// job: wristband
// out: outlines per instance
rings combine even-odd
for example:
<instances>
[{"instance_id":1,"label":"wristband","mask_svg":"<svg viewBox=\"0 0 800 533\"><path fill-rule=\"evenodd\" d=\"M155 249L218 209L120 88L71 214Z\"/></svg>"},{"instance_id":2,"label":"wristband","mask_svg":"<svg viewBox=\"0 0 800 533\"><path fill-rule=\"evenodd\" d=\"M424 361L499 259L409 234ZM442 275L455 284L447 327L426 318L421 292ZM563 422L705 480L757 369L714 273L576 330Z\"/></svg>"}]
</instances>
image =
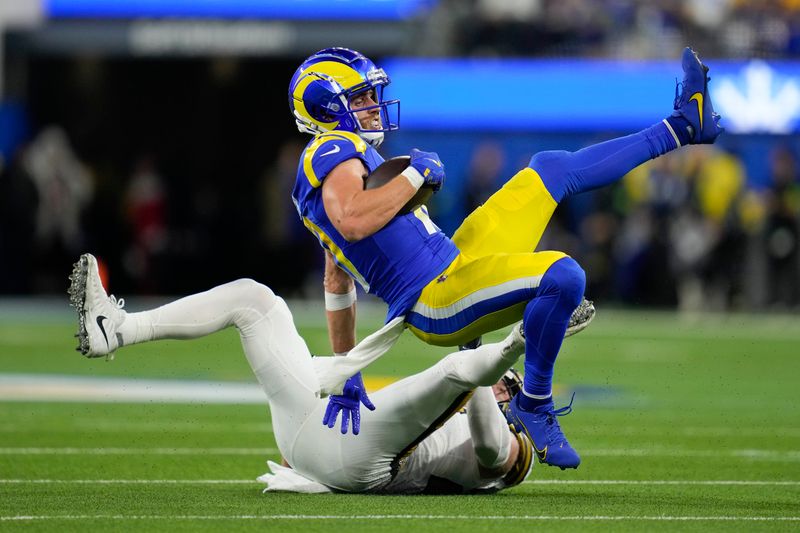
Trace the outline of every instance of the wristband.
<instances>
[{"instance_id":1,"label":"wristband","mask_svg":"<svg viewBox=\"0 0 800 533\"><path fill-rule=\"evenodd\" d=\"M421 173L413 167L409 166L400 174L406 177L413 187L417 190L424 184L425 180Z\"/></svg>"},{"instance_id":2,"label":"wristband","mask_svg":"<svg viewBox=\"0 0 800 533\"><path fill-rule=\"evenodd\" d=\"M356 302L356 290L354 286L348 293L340 294L332 293L325 291L325 307L327 311L337 311L349 308Z\"/></svg>"}]
</instances>

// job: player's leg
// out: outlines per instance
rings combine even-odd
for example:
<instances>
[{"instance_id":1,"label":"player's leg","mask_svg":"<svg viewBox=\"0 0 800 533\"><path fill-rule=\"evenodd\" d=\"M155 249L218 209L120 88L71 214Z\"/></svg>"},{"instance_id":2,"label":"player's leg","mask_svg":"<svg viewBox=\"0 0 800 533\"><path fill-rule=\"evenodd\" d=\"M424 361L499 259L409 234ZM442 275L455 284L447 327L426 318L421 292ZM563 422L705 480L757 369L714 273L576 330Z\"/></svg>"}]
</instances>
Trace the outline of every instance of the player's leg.
<instances>
[{"instance_id":1,"label":"player's leg","mask_svg":"<svg viewBox=\"0 0 800 533\"><path fill-rule=\"evenodd\" d=\"M291 439L291 432L319 402L317 398L318 385L308 349L296 330L286 303L267 287L252 280L244 279L225 284L204 292L183 298L152 310L134 313L125 312L115 298L106 294L99 277L95 257L84 253L73 272L70 293L72 304L78 309L80 350L89 357L105 355L122 346L161 339L188 339L201 337L232 326L237 327L248 362L266 393L272 409L273 425L280 446Z\"/></svg>"},{"instance_id":2,"label":"player's leg","mask_svg":"<svg viewBox=\"0 0 800 533\"><path fill-rule=\"evenodd\" d=\"M718 123L720 117L715 113L707 89L708 81L707 68L690 48L685 48L682 60L684 75L681 94L676 94L673 114L662 121L637 133L590 146L576 152L552 151L537 153L530 161L529 167L535 170L556 202L570 195L602 187L616 181L639 165L684 145L713 143L722 130Z\"/></svg>"},{"instance_id":3,"label":"player's leg","mask_svg":"<svg viewBox=\"0 0 800 533\"><path fill-rule=\"evenodd\" d=\"M476 451L488 467L502 465L508 458L511 434L499 408L488 388L498 382L524 351L524 341L519 327L515 327L503 342L486 344L474 349L463 350L450 354L425 371L406 378L374 393L373 398L380 411L365 413L369 419L364 421L364 426L382 437L382 449L385 457L392 457L395 468L398 462L465 405L471 406L475 411L470 428L474 427ZM486 403L487 391L491 402ZM476 399L472 393L480 391Z\"/></svg>"},{"instance_id":4,"label":"player's leg","mask_svg":"<svg viewBox=\"0 0 800 533\"><path fill-rule=\"evenodd\" d=\"M576 152L560 151L548 151L537 153L531 158L528 167L519 172L481 206L468 216L453 235L453 240L461 252L469 257L479 257L501 253L518 253L534 251L557 205L566 197L613 183L640 164L678 147L674 135L665 121L637 133L590 146Z\"/></svg>"},{"instance_id":5,"label":"player's leg","mask_svg":"<svg viewBox=\"0 0 800 533\"><path fill-rule=\"evenodd\" d=\"M526 339L525 372L522 391L513 398L509 410L509 420L521 431L525 431L533 443L540 462L563 468L576 468L580 463L580 458L561 431L557 416L570 413L571 409L555 410L552 394L553 370L571 314L582 298L585 285L585 275L575 261L567 257L555 263L547 272L540 283L536 297L526 305L523 322Z\"/></svg>"},{"instance_id":6,"label":"player's leg","mask_svg":"<svg viewBox=\"0 0 800 533\"><path fill-rule=\"evenodd\" d=\"M406 318L410 330L427 343L439 345L454 345L523 318L526 341L524 395L519 395L516 404L524 411L535 414L519 414L520 429L526 428L537 450L551 449L550 454L540 454L540 461L563 467L576 467L580 460L563 435L555 418L551 393L554 365L572 314L582 297L585 286L585 274L573 259L559 252L542 252L530 254L504 254L478 258L451 271L447 277L425 289L418 302Z\"/></svg>"},{"instance_id":7,"label":"player's leg","mask_svg":"<svg viewBox=\"0 0 800 533\"><path fill-rule=\"evenodd\" d=\"M504 341L449 355L422 372L405 378L369 395L377 407L375 411L362 410L361 433L356 436L351 434L341 435L337 429L330 429L321 424L322 408L318 409L319 421L312 417L298 433L294 458L289 460L293 467L326 485L350 492L370 491L386 485L397 473L400 460L410 454L414 447L432 433L463 407L476 387L493 384L518 359L524 349L524 340L518 329Z\"/></svg>"},{"instance_id":8,"label":"player's leg","mask_svg":"<svg viewBox=\"0 0 800 533\"><path fill-rule=\"evenodd\" d=\"M542 152L533 156L528 166L513 177L482 206L469 215L455 233L453 239L461 251L470 258L499 253L520 253L534 250L557 204L567 196L607 185L614 182L639 165L685 144L713 143L722 130L718 124L719 116L714 113L707 87L707 69L688 47L683 54L684 77L681 90L674 103L674 113L658 124L637 133L594 145L575 152L559 151Z\"/></svg>"}]
</instances>

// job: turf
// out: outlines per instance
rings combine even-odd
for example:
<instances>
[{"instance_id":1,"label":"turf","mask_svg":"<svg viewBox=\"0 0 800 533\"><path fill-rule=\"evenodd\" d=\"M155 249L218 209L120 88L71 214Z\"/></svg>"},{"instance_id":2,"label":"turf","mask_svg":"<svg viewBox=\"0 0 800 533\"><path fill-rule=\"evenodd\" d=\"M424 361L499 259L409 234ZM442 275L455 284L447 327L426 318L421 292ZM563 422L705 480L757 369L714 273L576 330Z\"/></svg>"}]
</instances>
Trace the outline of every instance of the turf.
<instances>
[{"instance_id":1,"label":"turf","mask_svg":"<svg viewBox=\"0 0 800 533\"><path fill-rule=\"evenodd\" d=\"M561 423L584 461L576 472L537 465L524 485L496 495L457 497L263 494L254 478L265 471L265 460L278 458L266 408L257 405L12 402L0 402L0 531L145 530L149 531L224 530L387 531L418 527L425 531L479 531L515 528L559 530L797 530L800 526L800 332L794 317L714 316L681 317L671 314L601 310L591 328L565 343L557 368L559 404L576 391L575 412ZM0 372L244 381L253 382L234 330L191 342L171 341L124 348L114 361L87 361L74 352L73 326L66 314L45 319L4 317L0 327ZM406 333L397 350L368 369L367 376L402 376L428 366L447 350L426 347ZM326 335L314 312L297 313L300 330L314 352L325 353ZM380 315L362 314L363 334L380 321Z\"/></svg>"}]
</instances>

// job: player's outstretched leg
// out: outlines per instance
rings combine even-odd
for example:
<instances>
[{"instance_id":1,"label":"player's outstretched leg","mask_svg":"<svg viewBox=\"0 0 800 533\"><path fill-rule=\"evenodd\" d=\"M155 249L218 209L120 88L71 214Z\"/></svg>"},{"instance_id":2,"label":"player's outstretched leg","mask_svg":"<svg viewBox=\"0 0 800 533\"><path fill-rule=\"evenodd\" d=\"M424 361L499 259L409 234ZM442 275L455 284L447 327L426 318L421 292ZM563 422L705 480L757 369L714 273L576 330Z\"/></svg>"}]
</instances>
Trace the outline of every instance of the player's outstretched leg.
<instances>
[{"instance_id":1,"label":"player's outstretched leg","mask_svg":"<svg viewBox=\"0 0 800 533\"><path fill-rule=\"evenodd\" d=\"M90 254L83 254L73 266L73 270L69 278L71 283L68 292L71 305L76 309L78 316L78 331L75 336L79 339L79 346L75 349L90 358L105 356L113 357L113 353L120 345L117 330L125 320L127 314L122 308L124 304L124 299L117 300L113 295L107 295L101 281L96 258Z\"/></svg>"},{"instance_id":2,"label":"player's outstretched leg","mask_svg":"<svg viewBox=\"0 0 800 533\"><path fill-rule=\"evenodd\" d=\"M708 67L702 64L694 51L686 47L682 61L684 77L676 89L676 97L673 103L674 113L661 122L634 134L596 144L574 152L562 151L547 151L534 154L528 166L537 172L549 193L557 203L571 195L606 186L616 181L641 164L684 145L713 143L723 130L719 125L720 116L714 112L708 89Z\"/></svg>"},{"instance_id":3,"label":"player's outstretched leg","mask_svg":"<svg viewBox=\"0 0 800 533\"><path fill-rule=\"evenodd\" d=\"M523 388L513 399L507 413L509 422L527 435L533 444L540 462L563 468L576 468L580 463L580 456L570 445L560 428L558 417L571 412L571 405L561 409L555 409L552 396L552 385L554 364L573 312L581 301L585 285L585 276L582 270L572 258L566 257L555 262L543 276L535 298L528 303L524 312L523 328L525 336L525 372Z\"/></svg>"}]
</instances>

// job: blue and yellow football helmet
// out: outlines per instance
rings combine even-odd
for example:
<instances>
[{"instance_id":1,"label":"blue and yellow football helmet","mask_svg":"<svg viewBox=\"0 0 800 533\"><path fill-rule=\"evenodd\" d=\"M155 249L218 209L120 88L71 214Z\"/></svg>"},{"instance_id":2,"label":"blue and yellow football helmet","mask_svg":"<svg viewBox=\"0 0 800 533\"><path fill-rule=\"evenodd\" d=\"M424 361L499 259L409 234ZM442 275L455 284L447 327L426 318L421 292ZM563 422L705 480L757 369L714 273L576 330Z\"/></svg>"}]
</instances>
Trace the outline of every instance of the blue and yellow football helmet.
<instances>
[{"instance_id":1,"label":"blue and yellow football helmet","mask_svg":"<svg viewBox=\"0 0 800 533\"><path fill-rule=\"evenodd\" d=\"M338 130L354 132L376 148L382 141L384 132L399 129L399 100L383 101L383 90L390 82L390 78L369 59L358 52L345 48L335 47L324 49L312 55L302 63L293 76L289 88L289 105L300 131L315 134ZM376 105L357 110L379 109L382 128L369 130L362 128L349 104L353 96L373 89Z\"/></svg>"}]
</instances>

